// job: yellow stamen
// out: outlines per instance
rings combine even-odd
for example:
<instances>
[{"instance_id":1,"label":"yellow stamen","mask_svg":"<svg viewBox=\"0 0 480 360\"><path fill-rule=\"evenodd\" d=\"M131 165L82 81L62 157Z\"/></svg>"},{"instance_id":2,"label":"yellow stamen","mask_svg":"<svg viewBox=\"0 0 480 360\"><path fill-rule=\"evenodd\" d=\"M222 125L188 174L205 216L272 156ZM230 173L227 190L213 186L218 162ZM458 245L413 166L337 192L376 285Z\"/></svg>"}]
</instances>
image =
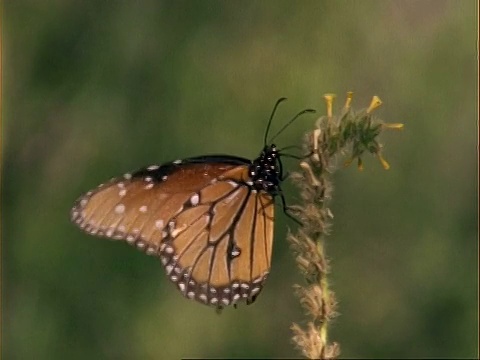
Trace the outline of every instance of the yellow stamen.
<instances>
[{"instance_id":1,"label":"yellow stamen","mask_svg":"<svg viewBox=\"0 0 480 360\"><path fill-rule=\"evenodd\" d=\"M385 170L389 170L390 166L388 162L384 159L382 155L379 153L378 155L377 153L380 162L381 162L382 165Z\"/></svg>"},{"instance_id":2,"label":"yellow stamen","mask_svg":"<svg viewBox=\"0 0 480 360\"><path fill-rule=\"evenodd\" d=\"M383 123L382 126L383 128L395 130L403 130L404 126L404 124L402 123Z\"/></svg>"},{"instance_id":3,"label":"yellow stamen","mask_svg":"<svg viewBox=\"0 0 480 360\"><path fill-rule=\"evenodd\" d=\"M359 171L363 171L364 169L363 162L359 156L358 160L357 167Z\"/></svg>"},{"instance_id":4,"label":"yellow stamen","mask_svg":"<svg viewBox=\"0 0 480 360\"><path fill-rule=\"evenodd\" d=\"M324 97L327 107L327 114L328 118L331 118L333 114L333 101L336 96L335 94L325 94Z\"/></svg>"},{"instance_id":5,"label":"yellow stamen","mask_svg":"<svg viewBox=\"0 0 480 360\"><path fill-rule=\"evenodd\" d=\"M353 93L354 92L351 91L347 92L347 96L346 101L344 107L347 110L349 110L351 105L351 102L353 97Z\"/></svg>"},{"instance_id":6,"label":"yellow stamen","mask_svg":"<svg viewBox=\"0 0 480 360\"><path fill-rule=\"evenodd\" d=\"M370 113L377 108L382 104L382 102L378 96L373 96L372 100L368 109L367 110L368 115Z\"/></svg>"}]
</instances>

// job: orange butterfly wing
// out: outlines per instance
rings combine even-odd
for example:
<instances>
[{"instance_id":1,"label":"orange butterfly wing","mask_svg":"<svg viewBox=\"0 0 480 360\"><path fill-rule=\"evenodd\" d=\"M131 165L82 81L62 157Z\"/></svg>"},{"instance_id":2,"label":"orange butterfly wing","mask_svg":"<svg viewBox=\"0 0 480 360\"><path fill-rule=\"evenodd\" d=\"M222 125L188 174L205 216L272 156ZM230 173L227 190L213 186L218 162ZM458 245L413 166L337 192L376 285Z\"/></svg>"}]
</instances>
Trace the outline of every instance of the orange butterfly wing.
<instances>
[{"instance_id":1,"label":"orange butterfly wing","mask_svg":"<svg viewBox=\"0 0 480 360\"><path fill-rule=\"evenodd\" d=\"M238 164L205 162L201 163L187 163L176 162L159 167L155 165L110 181L78 199L71 212L72 221L89 234L126 241L149 254L159 256L170 278L185 297L218 307L234 304L241 299L251 303L261 290L270 269L273 235L273 224L274 214L273 197L267 192L254 190L249 181L247 164Z\"/></svg>"}]
</instances>

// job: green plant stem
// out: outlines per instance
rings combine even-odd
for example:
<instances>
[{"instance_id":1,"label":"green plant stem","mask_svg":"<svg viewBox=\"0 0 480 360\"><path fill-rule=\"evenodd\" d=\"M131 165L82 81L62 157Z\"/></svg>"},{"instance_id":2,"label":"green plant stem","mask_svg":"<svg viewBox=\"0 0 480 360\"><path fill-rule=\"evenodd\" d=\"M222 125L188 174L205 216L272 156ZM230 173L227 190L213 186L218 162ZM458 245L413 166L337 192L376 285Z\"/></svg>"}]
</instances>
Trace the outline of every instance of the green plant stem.
<instances>
[{"instance_id":1,"label":"green plant stem","mask_svg":"<svg viewBox=\"0 0 480 360\"><path fill-rule=\"evenodd\" d=\"M373 97L369 108L356 112L350 108L353 93L348 93L346 103L340 116L332 116L333 95L325 95L327 106L327 115L319 118L313 130L305 135L304 148L310 156L300 162L301 172L294 172L291 177L300 191L301 204L290 207L292 211L300 220L302 225L295 233L289 232L288 237L295 255L296 263L305 280L305 284L293 286L306 315L306 324L303 328L296 323L292 323L293 341L305 357L311 359L330 359L337 358L340 352L340 346L336 343L328 343L328 329L331 322L337 315L337 302L328 282L329 266L325 251L324 243L330 227L333 216L328 206L332 193L331 175L335 169L334 164L337 157L341 155L347 155L346 165L357 159L358 170L363 170L362 156L367 152L377 156L383 167L388 170L389 165L381 155L381 147L378 137L384 128L402 129L403 124L385 124L372 117L372 112L382 103L378 97Z\"/></svg>"}]
</instances>

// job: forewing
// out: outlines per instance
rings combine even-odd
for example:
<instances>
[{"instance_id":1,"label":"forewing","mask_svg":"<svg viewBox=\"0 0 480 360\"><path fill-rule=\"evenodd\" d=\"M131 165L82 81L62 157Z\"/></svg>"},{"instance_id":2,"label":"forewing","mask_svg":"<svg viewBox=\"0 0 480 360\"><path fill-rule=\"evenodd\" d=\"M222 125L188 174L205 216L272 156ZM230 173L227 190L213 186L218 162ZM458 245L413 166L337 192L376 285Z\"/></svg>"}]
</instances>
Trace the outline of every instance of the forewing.
<instances>
[{"instance_id":1,"label":"forewing","mask_svg":"<svg viewBox=\"0 0 480 360\"><path fill-rule=\"evenodd\" d=\"M214 163L172 164L161 166L152 166L111 181L84 195L77 201L71 213L72 219L78 226L88 233L113 239L124 240L149 254L159 256L171 281L175 283L185 297L219 307L235 303L240 299L251 302L260 291L270 269L273 234L273 199L271 195L254 190L248 183L248 166Z\"/></svg>"}]
</instances>

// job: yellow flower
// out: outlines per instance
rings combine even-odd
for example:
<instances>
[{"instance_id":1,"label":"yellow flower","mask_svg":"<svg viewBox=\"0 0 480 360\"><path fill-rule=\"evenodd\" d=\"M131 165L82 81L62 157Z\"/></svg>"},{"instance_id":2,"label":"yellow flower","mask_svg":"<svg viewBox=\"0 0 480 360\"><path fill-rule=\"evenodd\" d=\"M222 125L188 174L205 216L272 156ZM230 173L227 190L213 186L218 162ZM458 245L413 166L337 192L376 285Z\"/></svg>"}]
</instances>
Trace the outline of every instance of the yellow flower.
<instances>
[{"instance_id":1,"label":"yellow flower","mask_svg":"<svg viewBox=\"0 0 480 360\"><path fill-rule=\"evenodd\" d=\"M376 154L378 155L379 161L380 161L382 165L385 170L388 170L390 167L389 163L386 161L380 153Z\"/></svg>"},{"instance_id":2,"label":"yellow flower","mask_svg":"<svg viewBox=\"0 0 480 360\"><path fill-rule=\"evenodd\" d=\"M381 106L382 102L380 98L377 96L373 96L373 97L368 109L367 110L367 114L369 114L373 111L380 106Z\"/></svg>"},{"instance_id":3,"label":"yellow flower","mask_svg":"<svg viewBox=\"0 0 480 360\"><path fill-rule=\"evenodd\" d=\"M333 104L334 98L337 96L334 94L325 94L324 97L327 107L327 114L328 118L331 118L333 116L333 112L332 107L333 109Z\"/></svg>"}]
</instances>

